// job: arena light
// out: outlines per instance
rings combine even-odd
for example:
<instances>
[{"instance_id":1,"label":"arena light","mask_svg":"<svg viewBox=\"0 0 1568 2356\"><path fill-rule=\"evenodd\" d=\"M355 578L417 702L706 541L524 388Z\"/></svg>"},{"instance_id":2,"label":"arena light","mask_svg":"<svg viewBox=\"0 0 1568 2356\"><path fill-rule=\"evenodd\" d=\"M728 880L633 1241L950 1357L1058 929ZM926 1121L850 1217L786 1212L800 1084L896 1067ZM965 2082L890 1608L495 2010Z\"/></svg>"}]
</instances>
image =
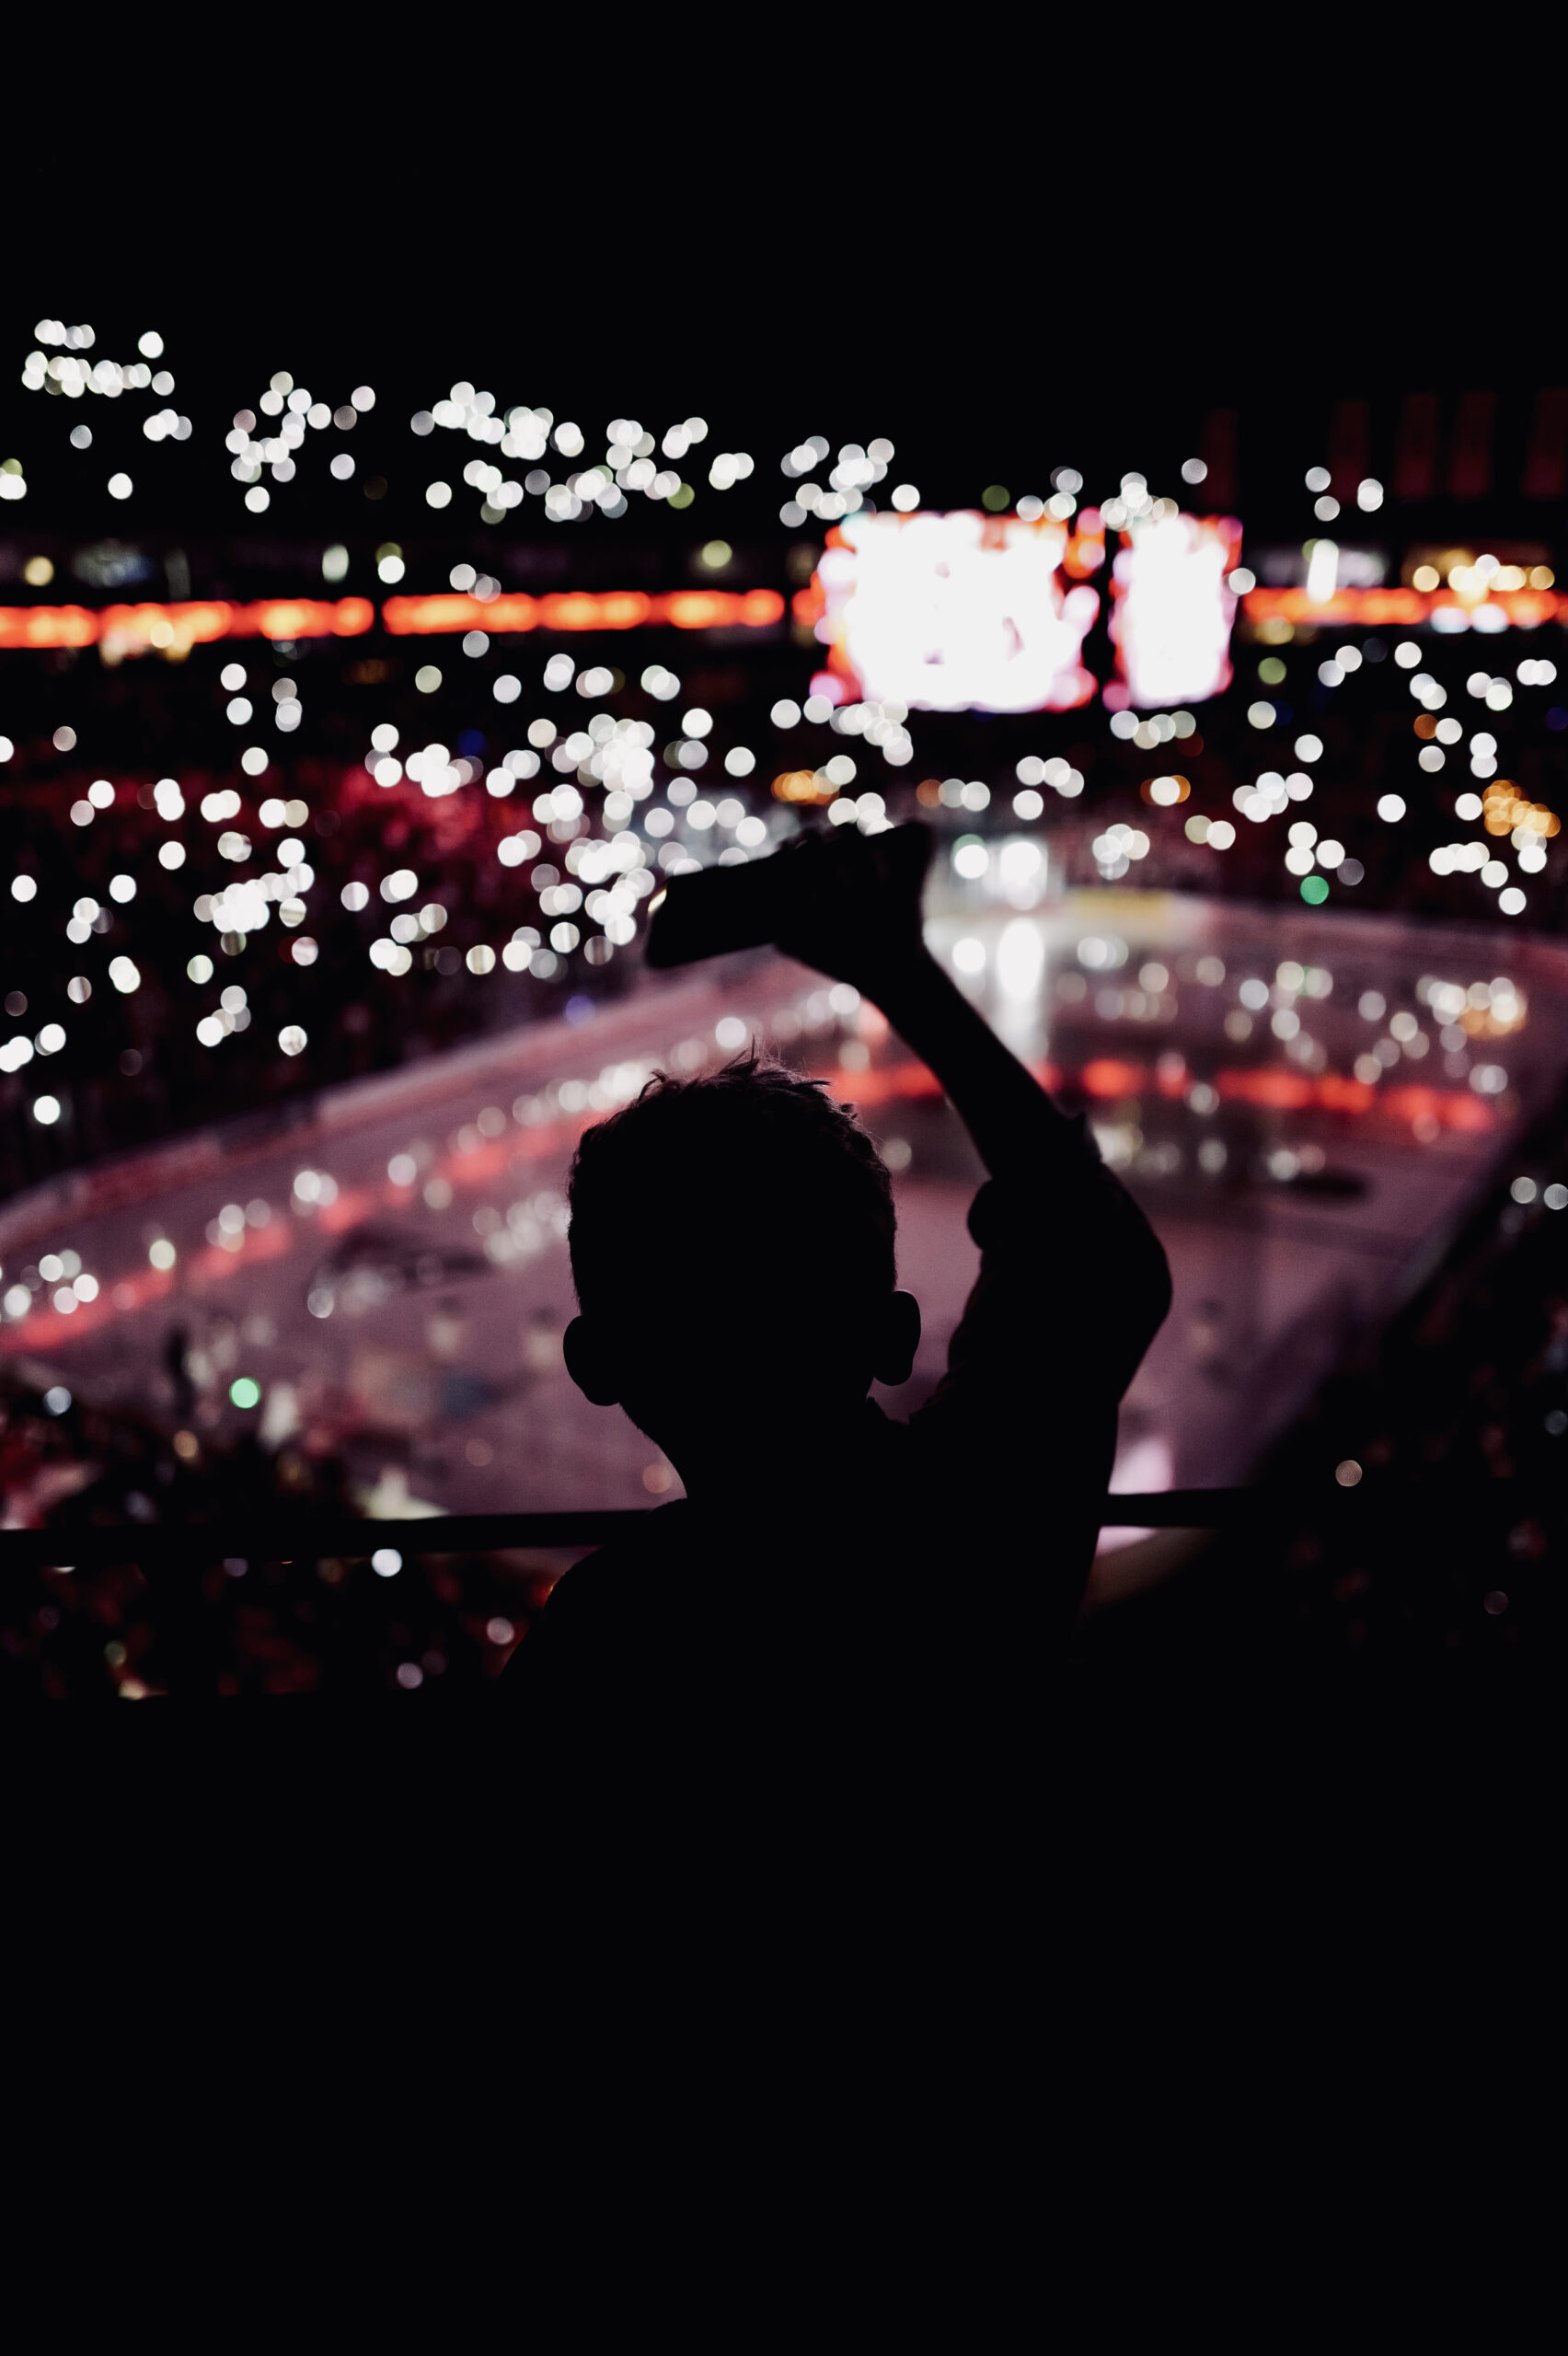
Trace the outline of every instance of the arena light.
<instances>
[{"instance_id":1,"label":"arena light","mask_svg":"<svg viewBox=\"0 0 1568 2356\"><path fill-rule=\"evenodd\" d=\"M1500 629L1511 625L1531 629L1568 614L1568 596L1551 590L1530 588L1478 595L1414 587L1354 588L1335 586L1326 598L1315 598L1309 588L1255 588L1246 594L1241 604L1249 624L1277 623L1317 625L1340 621L1373 627L1429 626L1440 630Z\"/></svg>"},{"instance_id":2,"label":"arena light","mask_svg":"<svg viewBox=\"0 0 1568 2356\"><path fill-rule=\"evenodd\" d=\"M1018 616L1007 610L1023 571L976 576L983 592L968 609L950 587L935 609L947 633L929 662L917 651L916 600L904 583L879 606L876 590L847 624L847 582L831 585L832 568L791 601L796 620L814 629L836 674L854 673L865 695L924 709L1066 709L1089 699L1096 685L1077 656L1098 600L1083 583L1045 595L1038 578L1018 598L1031 634L1012 641ZM369 598L272 599L242 605L215 600L107 606L0 606L0 651L99 648L107 662L242 637L271 641L360 637L375 628L378 614ZM772 627L785 617L785 599L777 590L721 591L568 593L478 600L452 594L386 598L379 618L387 634L402 636L606 631L661 626L687 629ZM1196 702L1217 687L1159 685L1160 666L1189 660L1217 676L1214 649L1219 625L1213 585L1186 568L1142 560L1136 546L1126 573L1115 581L1117 636L1129 703ZM1239 599L1249 625L1343 623L1366 627L1528 628L1568 617L1568 594L1539 588L1469 593L1406 587L1336 588L1325 601L1303 588L1251 588ZM969 517L986 533L1061 531L1057 525ZM1060 569L1069 581L1084 560L1080 535L1062 550ZM950 524L961 518L879 516L849 523ZM912 690L896 692L881 679L889 664ZM1204 520L1180 516L1175 523L1201 534L1212 527ZM1213 563L1188 540L1188 560Z\"/></svg>"},{"instance_id":3,"label":"arena light","mask_svg":"<svg viewBox=\"0 0 1568 2356\"><path fill-rule=\"evenodd\" d=\"M271 599L243 606L219 601L108 606L0 606L0 649L79 649L98 644L109 663L151 652L181 654L196 644L255 636L271 641L363 636L375 626L376 607L368 598L352 597L340 600ZM778 591L759 589L743 593L699 590L652 595L636 592L582 593L502 596L485 602L456 595L389 597L382 607L381 623L390 635L464 634L481 626L487 633L605 631L659 626L695 630L723 627L768 628L784 618L785 600Z\"/></svg>"},{"instance_id":4,"label":"arena light","mask_svg":"<svg viewBox=\"0 0 1568 2356\"><path fill-rule=\"evenodd\" d=\"M80 648L98 643L110 662L147 652L185 653L193 645L235 638L260 637L271 641L363 635L374 626L376 613L369 599L354 597L340 600L271 599L245 606L218 601L112 606L96 610L81 606L0 606L0 648Z\"/></svg>"},{"instance_id":5,"label":"arena light","mask_svg":"<svg viewBox=\"0 0 1568 2356\"><path fill-rule=\"evenodd\" d=\"M566 592L542 595L505 595L484 601L458 594L389 598L383 606L383 626L390 635L456 634L480 628L491 635L542 629L553 633L620 630L657 625L693 629L724 627L765 628L784 618L784 599L778 591L760 589L744 593L701 590L653 595L638 592Z\"/></svg>"}]
</instances>

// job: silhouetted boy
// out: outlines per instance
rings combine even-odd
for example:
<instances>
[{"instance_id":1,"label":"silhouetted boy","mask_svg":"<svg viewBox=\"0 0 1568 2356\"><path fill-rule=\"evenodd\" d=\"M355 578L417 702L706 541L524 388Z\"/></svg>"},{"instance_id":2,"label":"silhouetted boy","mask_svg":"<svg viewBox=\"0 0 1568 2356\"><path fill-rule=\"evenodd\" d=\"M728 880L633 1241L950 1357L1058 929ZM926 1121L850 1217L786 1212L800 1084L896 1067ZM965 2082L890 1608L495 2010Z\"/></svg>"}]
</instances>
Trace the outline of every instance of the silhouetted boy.
<instances>
[{"instance_id":1,"label":"silhouetted boy","mask_svg":"<svg viewBox=\"0 0 1568 2356\"><path fill-rule=\"evenodd\" d=\"M890 1421L868 1392L907 1380L921 1333L917 1302L897 1288L889 1173L860 1123L813 1083L752 1056L692 1080L656 1076L637 1101L584 1134L571 1174L571 1256L581 1311L564 1335L568 1369L590 1401L621 1407L677 1468L688 1495L564 1576L508 1672L533 1732L568 1774L595 1763L655 1767L682 1752L721 1780L762 1751L803 1772L849 1750L896 1773L916 1743L968 1744L1022 1727L1071 1632L1091 1562L1122 1395L1170 1304L1166 1257L1139 1209L1102 1163L1082 1118L1065 1117L923 947L918 890L886 843L848 831L788 848L796 908L778 946L870 998L939 1079L990 1172L968 1215L982 1263L938 1390L905 1425Z\"/></svg>"}]
</instances>

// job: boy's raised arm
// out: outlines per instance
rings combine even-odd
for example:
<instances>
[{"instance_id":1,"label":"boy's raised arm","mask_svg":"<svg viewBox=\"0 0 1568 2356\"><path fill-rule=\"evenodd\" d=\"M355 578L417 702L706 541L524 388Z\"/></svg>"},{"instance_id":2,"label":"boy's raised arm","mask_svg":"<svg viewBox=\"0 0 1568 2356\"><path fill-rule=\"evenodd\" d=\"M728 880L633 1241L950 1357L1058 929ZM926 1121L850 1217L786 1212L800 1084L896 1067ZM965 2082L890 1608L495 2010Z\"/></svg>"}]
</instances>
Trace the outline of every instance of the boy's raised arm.
<instances>
[{"instance_id":1,"label":"boy's raised arm","mask_svg":"<svg viewBox=\"0 0 1568 2356\"><path fill-rule=\"evenodd\" d=\"M912 1050L931 1069L961 1116L990 1175L999 1179L1063 1153L1081 1153L1081 1125L1063 1114L1045 1091L1005 1045L924 945L919 908L924 869L893 851L891 836L861 837L847 829L836 837L792 846L785 855L800 861L796 898L801 913L778 943L786 953L857 987L879 1007Z\"/></svg>"},{"instance_id":2,"label":"boy's raised arm","mask_svg":"<svg viewBox=\"0 0 1568 2356\"><path fill-rule=\"evenodd\" d=\"M924 946L919 907L925 866L891 833L861 838L846 829L839 837L810 839L784 854L801 861L788 897L798 910L778 943L789 953L852 984L871 999L938 1080L966 1127L992 1180L971 1210L970 1230L982 1250L982 1276L953 1342L950 1373L996 1381L1017 1397L1072 1382L1114 1405L1169 1309L1171 1288L1164 1252L1140 1209L1102 1161L1082 1115L1069 1118L1005 1045Z\"/></svg>"}]
</instances>

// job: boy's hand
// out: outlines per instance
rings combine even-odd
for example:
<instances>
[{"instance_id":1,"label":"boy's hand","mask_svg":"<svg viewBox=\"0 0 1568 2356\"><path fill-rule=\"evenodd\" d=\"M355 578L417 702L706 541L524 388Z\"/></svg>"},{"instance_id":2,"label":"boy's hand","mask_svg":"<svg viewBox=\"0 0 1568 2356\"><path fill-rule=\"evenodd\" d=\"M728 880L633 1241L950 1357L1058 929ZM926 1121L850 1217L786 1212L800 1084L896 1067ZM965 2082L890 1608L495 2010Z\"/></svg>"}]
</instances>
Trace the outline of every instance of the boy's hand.
<instances>
[{"instance_id":1,"label":"boy's hand","mask_svg":"<svg viewBox=\"0 0 1568 2356\"><path fill-rule=\"evenodd\" d=\"M850 983L874 1000L924 957L920 896L933 846L929 829L913 823L867 837L846 826L828 837L808 836L782 847L775 856L788 860L788 920L776 943L785 953L832 976Z\"/></svg>"}]
</instances>

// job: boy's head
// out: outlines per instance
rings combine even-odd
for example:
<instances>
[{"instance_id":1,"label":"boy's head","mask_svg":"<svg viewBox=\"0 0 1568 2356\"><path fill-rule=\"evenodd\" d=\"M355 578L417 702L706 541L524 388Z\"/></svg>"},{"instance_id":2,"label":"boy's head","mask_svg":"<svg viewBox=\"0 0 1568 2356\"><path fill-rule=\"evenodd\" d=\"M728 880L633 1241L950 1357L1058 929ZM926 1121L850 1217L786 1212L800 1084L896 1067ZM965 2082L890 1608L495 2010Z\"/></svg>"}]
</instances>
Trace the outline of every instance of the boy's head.
<instances>
[{"instance_id":1,"label":"boy's head","mask_svg":"<svg viewBox=\"0 0 1568 2356\"><path fill-rule=\"evenodd\" d=\"M896 1290L895 1218L888 1173L868 1133L816 1083L751 1055L711 1075L686 1080L657 1074L635 1102L584 1134L569 1179L571 1265L582 1313L567 1334L568 1366L580 1387L599 1404L618 1403L677 1463L776 1438L863 1401L871 1380L905 1380L920 1332L915 1301ZM651 1289L640 1278L651 1257L663 1271Z\"/></svg>"}]
</instances>

